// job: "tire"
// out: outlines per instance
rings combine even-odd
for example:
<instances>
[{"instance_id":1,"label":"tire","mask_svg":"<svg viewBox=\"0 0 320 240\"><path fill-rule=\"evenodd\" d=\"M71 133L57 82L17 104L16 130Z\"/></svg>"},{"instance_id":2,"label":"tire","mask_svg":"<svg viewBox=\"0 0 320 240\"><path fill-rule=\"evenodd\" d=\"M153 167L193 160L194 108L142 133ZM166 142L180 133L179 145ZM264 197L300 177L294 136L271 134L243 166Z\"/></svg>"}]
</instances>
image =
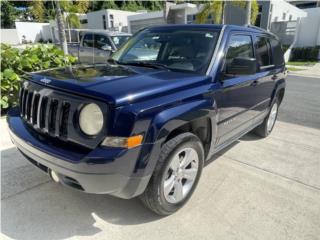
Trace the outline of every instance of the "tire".
<instances>
[{"instance_id":1,"label":"tire","mask_svg":"<svg viewBox=\"0 0 320 240\"><path fill-rule=\"evenodd\" d=\"M268 114L262 123L253 130L254 133L259 136L263 138L266 138L272 131L274 127L275 123L277 119L278 114L279 102L278 97L276 97L271 105L270 110ZM271 121L273 122L271 123L269 123L269 119ZM268 122L269 124L268 126ZM271 119L272 118L274 119Z\"/></svg>"},{"instance_id":2,"label":"tire","mask_svg":"<svg viewBox=\"0 0 320 240\"><path fill-rule=\"evenodd\" d=\"M169 215L175 212L185 205L190 198L197 185L202 172L204 161L204 152L202 144L198 137L190 133L184 133L175 137L167 142L162 146L158 161L153 174L145 191L140 197L140 198L145 206L157 214L164 216ZM193 181L191 185L189 178L185 179L181 176L186 172L192 172ZM194 159L190 163L186 168L180 167L187 163L190 159ZM171 170L178 165L179 170L175 171ZM180 197L185 193L186 193L181 200ZM198 160L195 158L197 154ZM171 192L167 190L171 188ZM195 167L197 163L197 169ZM175 183L172 185L172 181Z\"/></svg>"}]
</instances>

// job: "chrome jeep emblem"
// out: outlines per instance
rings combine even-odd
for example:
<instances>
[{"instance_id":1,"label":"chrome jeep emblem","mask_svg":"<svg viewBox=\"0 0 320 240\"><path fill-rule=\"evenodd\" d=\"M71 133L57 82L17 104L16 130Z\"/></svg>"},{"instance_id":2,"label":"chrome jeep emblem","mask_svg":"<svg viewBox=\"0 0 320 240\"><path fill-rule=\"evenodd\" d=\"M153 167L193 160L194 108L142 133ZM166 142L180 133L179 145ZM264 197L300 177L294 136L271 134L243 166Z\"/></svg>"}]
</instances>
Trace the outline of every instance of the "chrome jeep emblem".
<instances>
[{"instance_id":1,"label":"chrome jeep emblem","mask_svg":"<svg viewBox=\"0 0 320 240\"><path fill-rule=\"evenodd\" d=\"M52 81L50 79L44 78L42 79L40 79L40 81L46 84L48 84Z\"/></svg>"}]
</instances>

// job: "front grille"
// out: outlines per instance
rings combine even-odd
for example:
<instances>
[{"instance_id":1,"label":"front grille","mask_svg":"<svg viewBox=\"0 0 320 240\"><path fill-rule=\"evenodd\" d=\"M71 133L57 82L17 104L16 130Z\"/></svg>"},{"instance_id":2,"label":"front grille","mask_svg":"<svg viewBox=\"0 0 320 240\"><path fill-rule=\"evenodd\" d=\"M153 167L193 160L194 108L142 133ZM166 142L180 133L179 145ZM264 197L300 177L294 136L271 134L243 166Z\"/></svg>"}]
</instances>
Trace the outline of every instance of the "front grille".
<instances>
[{"instance_id":1,"label":"front grille","mask_svg":"<svg viewBox=\"0 0 320 240\"><path fill-rule=\"evenodd\" d=\"M66 137L68 132L67 127L70 108L70 103L65 101L60 101L53 97L41 95L40 93L29 89L21 88L20 93L20 100L21 116L26 122L30 124L35 128L41 131L57 137Z\"/></svg>"},{"instance_id":2,"label":"front grille","mask_svg":"<svg viewBox=\"0 0 320 240\"><path fill-rule=\"evenodd\" d=\"M58 145L62 144L63 147L68 148L74 148L75 145L84 147L86 150L95 148L103 139L106 134L106 130L102 131L95 137L89 137L81 132L77 121L77 117L82 106L92 102L100 106L106 115L109 106L96 100L58 90L35 83L31 81L25 81L21 87L19 99L20 105L20 112L22 120L26 123L32 134L48 144ZM81 148L77 148L77 152L79 152Z\"/></svg>"}]
</instances>

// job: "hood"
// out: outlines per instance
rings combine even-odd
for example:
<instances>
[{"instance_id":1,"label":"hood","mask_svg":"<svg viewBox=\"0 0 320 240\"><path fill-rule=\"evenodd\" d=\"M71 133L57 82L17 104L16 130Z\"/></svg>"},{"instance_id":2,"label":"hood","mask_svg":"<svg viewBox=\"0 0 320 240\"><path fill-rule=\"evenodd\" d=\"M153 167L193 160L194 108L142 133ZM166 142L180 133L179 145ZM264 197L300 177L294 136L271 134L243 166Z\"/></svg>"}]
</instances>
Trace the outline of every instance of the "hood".
<instances>
[{"instance_id":1,"label":"hood","mask_svg":"<svg viewBox=\"0 0 320 240\"><path fill-rule=\"evenodd\" d=\"M137 67L114 65L107 65L86 66L75 66L48 70L29 74L28 80L48 87L86 96L107 102L116 106L132 103L143 100L151 96L169 94L180 89L184 89L190 87L201 84L202 81L208 81L208 76L190 73L176 72L164 69L156 69L141 67Z\"/></svg>"}]
</instances>

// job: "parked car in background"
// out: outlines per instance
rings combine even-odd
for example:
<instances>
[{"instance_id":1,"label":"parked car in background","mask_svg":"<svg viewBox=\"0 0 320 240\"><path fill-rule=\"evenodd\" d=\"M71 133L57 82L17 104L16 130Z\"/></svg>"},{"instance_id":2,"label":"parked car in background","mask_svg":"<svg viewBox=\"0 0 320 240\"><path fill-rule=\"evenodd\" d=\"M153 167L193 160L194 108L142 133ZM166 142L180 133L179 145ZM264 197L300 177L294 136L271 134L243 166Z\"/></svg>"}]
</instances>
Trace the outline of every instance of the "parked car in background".
<instances>
[{"instance_id":1,"label":"parked car in background","mask_svg":"<svg viewBox=\"0 0 320 240\"><path fill-rule=\"evenodd\" d=\"M204 164L216 153L252 130L261 137L267 137L273 129L277 117L278 109L284 96L286 71L281 45L277 37L259 28L224 25L193 25L169 25L146 28L134 36L109 59L108 64L60 68L34 73L26 76L20 94L20 108L12 109L8 115L8 124L12 140L29 161L51 176L53 180L75 189L88 193L109 194L122 198L132 198L140 195L144 204L159 215L169 215L181 208L191 196L199 180Z\"/></svg>"},{"instance_id":2,"label":"parked car in background","mask_svg":"<svg viewBox=\"0 0 320 240\"><path fill-rule=\"evenodd\" d=\"M130 38L131 34L118 32L111 32L103 30L96 30L94 31L85 31L80 34L80 42L76 44L69 44L68 47L69 53L74 56L77 57L79 62L89 64L106 63L107 60L111 54L111 53L115 51L121 46Z\"/></svg>"}]
</instances>

